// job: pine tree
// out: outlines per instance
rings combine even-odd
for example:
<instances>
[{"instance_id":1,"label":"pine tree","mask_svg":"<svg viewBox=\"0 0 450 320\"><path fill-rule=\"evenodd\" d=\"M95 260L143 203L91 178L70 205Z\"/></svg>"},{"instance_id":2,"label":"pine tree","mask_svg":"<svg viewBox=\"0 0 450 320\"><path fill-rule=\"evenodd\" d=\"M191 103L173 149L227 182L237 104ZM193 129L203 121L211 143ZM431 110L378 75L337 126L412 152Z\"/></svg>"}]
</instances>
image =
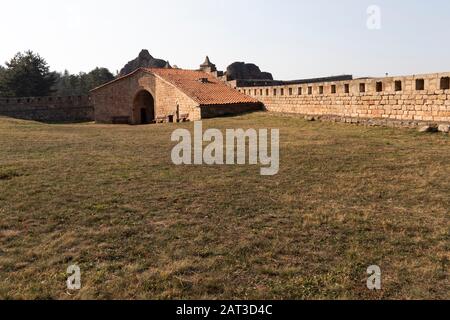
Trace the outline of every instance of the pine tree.
<instances>
[{"instance_id":1,"label":"pine tree","mask_svg":"<svg viewBox=\"0 0 450 320\"><path fill-rule=\"evenodd\" d=\"M38 54L36 54L31 51L27 51L23 53L18 53L8 62L6 62L6 69L2 71L2 75L0 78L0 90L3 96L16 97L41 96L46 96L52 94L52 88L56 81L56 74L51 72L45 60Z\"/></svg>"}]
</instances>

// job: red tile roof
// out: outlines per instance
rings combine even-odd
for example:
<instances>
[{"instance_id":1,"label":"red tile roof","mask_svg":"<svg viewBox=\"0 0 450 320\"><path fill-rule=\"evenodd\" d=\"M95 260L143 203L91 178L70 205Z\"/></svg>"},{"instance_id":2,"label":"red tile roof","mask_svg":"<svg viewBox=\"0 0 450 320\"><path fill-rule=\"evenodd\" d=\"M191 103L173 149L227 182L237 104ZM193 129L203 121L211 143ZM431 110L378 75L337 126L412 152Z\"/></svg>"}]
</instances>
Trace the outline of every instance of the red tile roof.
<instances>
[{"instance_id":1,"label":"red tile roof","mask_svg":"<svg viewBox=\"0 0 450 320\"><path fill-rule=\"evenodd\" d=\"M236 90L230 87L212 75L201 71L177 69L155 68L140 68L131 73L121 77L119 77L110 82L100 86L90 91L94 91L134 75L140 71L148 72L157 76L170 83L183 92L192 99L202 105L223 105L249 103L259 103L259 101ZM208 79L205 83L201 79Z\"/></svg>"},{"instance_id":2,"label":"red tile roof","mask_svg":"<svg viewBox=\"0 0 450 320\"><path fill-rule=\"evenodd\" d=\"M229 104L252 103L258 103L258 100L255 99L243 94L227 85L223 82L211 75L202 71L187 70L179 69L155 69L145 69L172 84L201 105L216 105ZM204 83L200 79L208 79Z\"/></svg>"}]
</instances>

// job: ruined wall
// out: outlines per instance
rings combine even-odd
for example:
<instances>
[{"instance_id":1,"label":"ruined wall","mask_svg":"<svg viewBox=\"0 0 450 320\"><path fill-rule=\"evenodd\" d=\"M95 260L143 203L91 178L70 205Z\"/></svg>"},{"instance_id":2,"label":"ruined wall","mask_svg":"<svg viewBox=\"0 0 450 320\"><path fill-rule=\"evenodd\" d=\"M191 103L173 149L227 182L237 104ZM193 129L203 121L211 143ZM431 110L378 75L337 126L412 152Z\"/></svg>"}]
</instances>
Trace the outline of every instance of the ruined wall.
<instances>
[{"instance_id":1,"label":"ruined wall","mask_svg":"<svg viewBox=\"0 0 450 320\"><path fill-rule=\"evenodd\" d=\"M94 108L89 96L71 96L67 97L39 97L17 98L0 98L0 116L4 116L27 120L41 121L44 122L78 122L93 121L94 117Z\"/></svg>"},{"instance_id":2,"label":"ruined wall","mask_svg":"<svg viewBox=\"0 0 450 320\"><path fill-rule=\"evenodd\" d=\"M295 85L252 87L240 87L238 90L259 100L264 103L266 109L273 112L320 116L335 116L345 118L368 119L378 119L398 121L408 124L423 122L450 122L450 92L449 81L450 73L440 73L414 76L361 79L342 81Z\"/></svg>"},{"instance_id":3,"label":"ruined wall","mask_svg":"<svg viewBox=\"0 0 450 320\"><path fill-rule=\"evenodd\" d=\"M188 114L191 121L200 119L200 112L198 104L172 85L149 73L142 71L137 71L135 74L125 77L92 92L92 97L95 107L95 121L101 123L115 123L114 119L128 119L127 123L134 124L138 122L134 118L133 105L134 99L137 93L142 90L148 91L154 98L155 118L167 118L170 116L176 116L178 104L180 114Z\"/></svg>"}]
</instances>

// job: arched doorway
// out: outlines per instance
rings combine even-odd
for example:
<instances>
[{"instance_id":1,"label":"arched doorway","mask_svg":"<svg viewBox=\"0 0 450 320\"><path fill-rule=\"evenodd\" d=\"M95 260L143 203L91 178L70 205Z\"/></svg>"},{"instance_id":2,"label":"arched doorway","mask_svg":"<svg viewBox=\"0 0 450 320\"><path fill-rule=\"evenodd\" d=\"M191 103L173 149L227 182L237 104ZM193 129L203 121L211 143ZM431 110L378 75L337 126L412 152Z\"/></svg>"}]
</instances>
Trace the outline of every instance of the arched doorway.
<instances>
[{"instance_id":1,"label":"arched doorway","mask_svg":"<svg viewBox=\"0 0 450 320\"><path fill-rule=\"evenodd\" d=\"M155 118L154 99L152 95L148 91L142 90L136 94L133 104L133 124L149 124L154 122Z\"/></svg>"}]
</instances>

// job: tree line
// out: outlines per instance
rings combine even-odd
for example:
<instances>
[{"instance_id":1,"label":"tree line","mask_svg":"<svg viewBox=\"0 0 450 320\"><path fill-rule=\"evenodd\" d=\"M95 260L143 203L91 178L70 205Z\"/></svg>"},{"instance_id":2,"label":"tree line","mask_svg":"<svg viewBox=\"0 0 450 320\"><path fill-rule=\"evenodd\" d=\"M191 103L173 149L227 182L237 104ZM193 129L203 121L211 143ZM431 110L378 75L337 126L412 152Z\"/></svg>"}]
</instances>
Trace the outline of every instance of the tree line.
<instances>
[{"instance_id":1,"label":"tree line","mask_svg":"<svg viewBox=\"0 0 450 320\"><path fill-rule=\"evenodd\" d=\"M50 71L50 68L45 59L38 54L31 51L17 53L11 60L5 63L5 67L0 65L0 97L26 97L59 96L84 95L88 94L90 90L114 79L114 75L106 68L96 68L88 73L70 74L67 70L62 73Z\"/></svg>"}]
</instances>

